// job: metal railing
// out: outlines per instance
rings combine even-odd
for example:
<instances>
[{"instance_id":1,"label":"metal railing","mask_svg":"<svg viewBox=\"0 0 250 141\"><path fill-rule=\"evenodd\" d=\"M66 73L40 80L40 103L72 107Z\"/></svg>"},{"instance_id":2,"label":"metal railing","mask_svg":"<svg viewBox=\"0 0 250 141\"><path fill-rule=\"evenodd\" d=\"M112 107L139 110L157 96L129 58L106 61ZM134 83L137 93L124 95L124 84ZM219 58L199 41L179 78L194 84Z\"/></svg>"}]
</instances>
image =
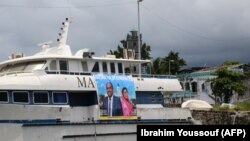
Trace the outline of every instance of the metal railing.
<instances>
[{"instance_id":1,"label":"metal railing","mask_svg":"<svg viewBox=\"0 0 250 141\"><path fill-rule=\"evenodd\" d=\"M140 74L142 75L136 74L132 74L133 77L137 77L148 78L153 78L166 79L166 78L169 79L177 79L177 77L173 75L162 75L148 74Z\"/></svg>"},{"instance_id":2,"label":"metal railing","mask_svg":"<svg viewBox=\"0 0 250 141\"><path fill-rule=\"evenodd\" d=\"M9 75L23 73L32 73L34 71L13 71L9 72L6 72L0 73L0 76Z\"/></svg>"}]
</instances>

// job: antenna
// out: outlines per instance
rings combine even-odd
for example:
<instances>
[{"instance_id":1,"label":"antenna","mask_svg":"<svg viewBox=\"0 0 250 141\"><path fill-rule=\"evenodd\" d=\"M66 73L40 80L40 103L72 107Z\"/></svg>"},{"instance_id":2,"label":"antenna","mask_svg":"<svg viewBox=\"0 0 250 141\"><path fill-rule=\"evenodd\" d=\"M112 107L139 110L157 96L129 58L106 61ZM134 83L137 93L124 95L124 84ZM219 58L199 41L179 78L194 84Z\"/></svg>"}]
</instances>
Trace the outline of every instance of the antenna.
<instances>
[{"instance_id":1,"label":"antenna","mask_svg":"<svg viewBox=\"0 0 250 141\"><path fill-rule=\"evenodd\" d=\"M48 46L53 42L51 41L45 41L47 42L43 42L38 44L37 45L42 48L43 51L45 49L50 47Z\"/></svg>"},{"instance_id":2,"label":"antenna","mask_svg":"<svg viewBox=\"0 0 250 141\"><path fill-rule=\"evenodd\" d=\"M64 22L62 22L62 27L59 29L61 30L59 34L59 36L57 40L59 43L59 45L66 45L68 33L69 24L72 20L72 18L68 19L70 18L66 18Z\"/></svg>"}]
</instances>

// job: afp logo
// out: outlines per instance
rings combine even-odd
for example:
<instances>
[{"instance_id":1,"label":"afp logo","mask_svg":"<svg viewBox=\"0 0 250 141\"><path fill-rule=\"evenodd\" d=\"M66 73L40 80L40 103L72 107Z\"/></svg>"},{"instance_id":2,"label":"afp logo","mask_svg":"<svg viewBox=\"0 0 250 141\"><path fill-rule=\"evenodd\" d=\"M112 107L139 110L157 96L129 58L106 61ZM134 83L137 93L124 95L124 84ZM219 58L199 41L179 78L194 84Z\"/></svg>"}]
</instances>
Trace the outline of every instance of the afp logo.
<instances>
[{"instance_id":1,"label":"afp logo","mask_svg":"<svg viewBox=\"0 0 250 141\"><path fill-rule=\"evenodd\" d=\"M221 134L222 138L229 136L230 137L237 136L235 137L240 137L240 135L243 139L244 137L245 139L246 133L245 129L222 129Z\"/></svg>"}]
</instances>

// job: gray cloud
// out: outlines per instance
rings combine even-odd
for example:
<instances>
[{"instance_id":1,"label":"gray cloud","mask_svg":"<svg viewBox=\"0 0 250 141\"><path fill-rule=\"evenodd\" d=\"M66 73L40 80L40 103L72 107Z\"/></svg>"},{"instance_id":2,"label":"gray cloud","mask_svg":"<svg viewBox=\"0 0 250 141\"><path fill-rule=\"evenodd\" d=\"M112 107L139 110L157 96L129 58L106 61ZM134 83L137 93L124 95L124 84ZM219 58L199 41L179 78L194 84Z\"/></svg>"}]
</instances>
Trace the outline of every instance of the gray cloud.
<instances>
[{"instance_id":1,"label":"gray cloud","mask_svg":"<svg viewBox=\"0 0 250 141\"><path fill-rule=\"evenodd\" d=\"M185 59L189 66L201 66L205 64L208 66L218 65L227 60L237 60L243 63L250 62L249 51L250 53L250 1L246 0L170 0L145 0L140 4L141 18L141 32L143 36L143 41L152 47L152 54L153 58L166 56L171 51L178 51L181 57ZM23 1L13 0L12 1L0 2L1 23L0 26L0 41L1 45L0 58L1 61L6 60L12 52L23 52L28 55L36 53L39 49L36 44L52 40L56 45L56 39L62 22L66 16L73 16L73 21L70 28L68 42L74 52L82 48L89 48L98 55L105 55L110 49L115 50L121 39L125 39L130 30L137 29L137 7L136 0L63 0L40 0L36 1L28 0Z\"/></svg>"}]
</instances>

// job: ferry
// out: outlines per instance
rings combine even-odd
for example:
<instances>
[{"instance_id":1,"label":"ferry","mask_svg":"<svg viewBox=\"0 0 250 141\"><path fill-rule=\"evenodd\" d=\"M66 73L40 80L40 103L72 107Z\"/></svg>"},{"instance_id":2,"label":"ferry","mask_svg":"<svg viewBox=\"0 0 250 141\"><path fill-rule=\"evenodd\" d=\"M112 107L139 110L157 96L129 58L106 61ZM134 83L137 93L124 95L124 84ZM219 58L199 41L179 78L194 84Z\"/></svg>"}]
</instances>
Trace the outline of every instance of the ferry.
<instances>
[{"instance_id":1,"label":"ferry","mask_svg":"<svg viewBox=\"0 0 250 141\"><path fill-rule=\"evenodd\" d=\"M150 64L150 60L137 60L134 56L130 57L117 58L113 55L107 55L100 57L96 57L94 53L89 51L89 49L82 49L73 54L69 45L67 45L67 39L69 27L71 20L67 17L62 26L58 41L58 45L54 47L50 47L50 42L40 44L41 50L37 53L31 56L25 56L22 54L13 54L11 59L0 63L0 128L1 140L10 141L41 140L52 141L67 140L107 140L111 139L128 140L136 140L136 126L138 123L173 124L190 124L191 115L189 110L179 108L173 109L163 107L164 103L164 96L174 92L182 91L180 83L175 76L170 76L143 74L138 74L138 65ZM100 82L112 81L117 97L121 96L119 92L124 85L130 84L131 98L134 107L132 116L107 116L103 107L103 99L105 95L102 89L105 85ZM120 136L126 136L126 138L121 139Z\"/></svg>"}]
</instances>

